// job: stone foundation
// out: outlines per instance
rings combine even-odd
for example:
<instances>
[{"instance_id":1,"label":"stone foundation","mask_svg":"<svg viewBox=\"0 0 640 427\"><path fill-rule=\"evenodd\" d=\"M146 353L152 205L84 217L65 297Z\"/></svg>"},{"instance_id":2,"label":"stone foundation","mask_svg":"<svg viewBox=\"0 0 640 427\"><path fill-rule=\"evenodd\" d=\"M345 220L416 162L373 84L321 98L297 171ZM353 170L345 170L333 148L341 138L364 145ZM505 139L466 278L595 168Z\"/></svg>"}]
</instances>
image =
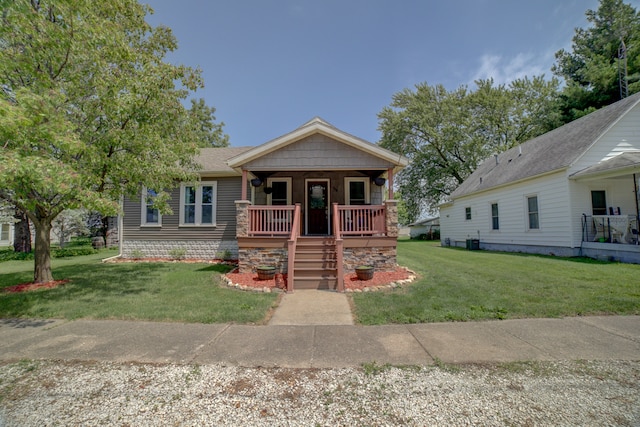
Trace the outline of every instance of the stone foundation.
<instances>
[{"instance_id":1,"label":"stone foundation","mask_svg":"<svg viewBox=\"0 0 640 427\"><path fill-rule=\"evenodd\" d=\"M283 248L248 248L239 250L239 273L250 273L255 272L257 267L261 265L271 265L277 267L277 272L286 273L288 266L288 251Z\"/></svg>"},{"instance_id":2,"label":"stone foundation","mask_svg":"<svg viewBox=\"0 0 640 427\"><path fill-rule=\"evenodd\" d=\"M357 266L366 265L370 265L379 271L389 271L394 270L397 266L397 252L395 247L358 247L354 248L345 248L343 264L345 273L353 272Z\"/></svg>"},{"instance_id":3,"label":"stone foundation","mask_svg":"<svg viewBox=\"0 0 640 427\"><path fill-rule=\"evenodd\" d=\"M212 241L124 241L122 249L122 258L145 258L182 259L201 259L205 260L212 259L238 259L238 248L237 241Z\"/></svg>"}]
</instances>

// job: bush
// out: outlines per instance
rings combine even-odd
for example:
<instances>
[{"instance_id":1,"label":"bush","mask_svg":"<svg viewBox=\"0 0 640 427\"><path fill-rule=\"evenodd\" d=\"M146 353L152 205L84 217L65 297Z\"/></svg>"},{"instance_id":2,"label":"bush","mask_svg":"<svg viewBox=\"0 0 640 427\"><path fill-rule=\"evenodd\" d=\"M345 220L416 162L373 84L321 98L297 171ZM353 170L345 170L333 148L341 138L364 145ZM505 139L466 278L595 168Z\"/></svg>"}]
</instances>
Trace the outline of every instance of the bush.
<instances>
[{"instance_id":1,"label":"bush","mask_svg":"<svg viewBox=\"0 0 640 427\"><path fill-rule=\"evenodd\" d=\"M98 252L90 246L89 247L83 246L78 247L72 247L58 248L52 249L52 257L55 258L71 257L85 255L89 255Z\"/></svg>"},{"instance_id":2,"label":"bush","mask_svg":"<svg viewBox=\"0 0 640 427\"><path fill-rule=\"evenodd\" d=\"M34 256L33 252L24 253L22 252L16 252L11 248L1 249L0 252L0 262L4 261L19 260L33 260Z\"/></svg>"}]
</instances>

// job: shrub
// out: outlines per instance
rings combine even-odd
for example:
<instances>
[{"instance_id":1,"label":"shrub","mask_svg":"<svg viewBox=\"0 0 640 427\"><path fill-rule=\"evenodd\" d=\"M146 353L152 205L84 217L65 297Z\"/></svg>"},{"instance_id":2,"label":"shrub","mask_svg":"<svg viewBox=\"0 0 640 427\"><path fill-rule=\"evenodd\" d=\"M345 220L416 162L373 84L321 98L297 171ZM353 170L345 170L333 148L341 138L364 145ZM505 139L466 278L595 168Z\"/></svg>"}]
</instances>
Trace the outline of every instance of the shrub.
<instances>
[{"instance_id":1,"label":"shrub","mask_svg":"<svg viewBox=\"0 0 640 427\"><path fill-rule=\"evenodd\" d=\"M58 248L52 249L52 257L57 258L71 257L85 255L89 255L98 252L90 246L89 247L83 246L78 247L72 247Z\"/></svg>"}]
</instances>

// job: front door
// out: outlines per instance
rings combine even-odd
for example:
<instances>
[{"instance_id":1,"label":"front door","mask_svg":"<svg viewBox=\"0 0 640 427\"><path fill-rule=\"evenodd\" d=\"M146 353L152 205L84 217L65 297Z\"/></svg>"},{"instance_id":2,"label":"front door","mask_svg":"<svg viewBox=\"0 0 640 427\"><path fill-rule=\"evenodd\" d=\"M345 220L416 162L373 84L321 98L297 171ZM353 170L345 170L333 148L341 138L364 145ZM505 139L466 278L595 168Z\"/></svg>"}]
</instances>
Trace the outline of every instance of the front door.
<instances>
[{"instance_id":1,"label":"front door","mask_svg":"<svg viewBox=\"0 0 640 427\"><path fill-rule=\"evenodd\" d=\"M306 235L329 235L329 195L328 191L329 187L329 179L310 179L306 181Z\"/></svg>"}]
</instances>

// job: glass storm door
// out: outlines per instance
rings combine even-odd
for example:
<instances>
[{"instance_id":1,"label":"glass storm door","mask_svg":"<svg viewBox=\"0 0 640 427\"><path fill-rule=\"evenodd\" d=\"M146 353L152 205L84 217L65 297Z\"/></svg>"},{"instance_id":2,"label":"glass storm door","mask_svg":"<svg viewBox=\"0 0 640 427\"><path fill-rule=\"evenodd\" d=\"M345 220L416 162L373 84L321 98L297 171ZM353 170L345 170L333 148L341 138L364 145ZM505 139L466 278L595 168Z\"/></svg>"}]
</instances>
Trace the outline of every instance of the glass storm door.
<instances>
[{"instance_id":1,"label":"glass storm door","mask_svg":"<svg viewBox=\"0 0 640 427\"><path fill-rule=\"evenodd\" d=\"M306 230L308 235L329 235L329 197L328 192L329 184L329 180L316 180L306 180Z\"/></svg>"}]
</instances>

